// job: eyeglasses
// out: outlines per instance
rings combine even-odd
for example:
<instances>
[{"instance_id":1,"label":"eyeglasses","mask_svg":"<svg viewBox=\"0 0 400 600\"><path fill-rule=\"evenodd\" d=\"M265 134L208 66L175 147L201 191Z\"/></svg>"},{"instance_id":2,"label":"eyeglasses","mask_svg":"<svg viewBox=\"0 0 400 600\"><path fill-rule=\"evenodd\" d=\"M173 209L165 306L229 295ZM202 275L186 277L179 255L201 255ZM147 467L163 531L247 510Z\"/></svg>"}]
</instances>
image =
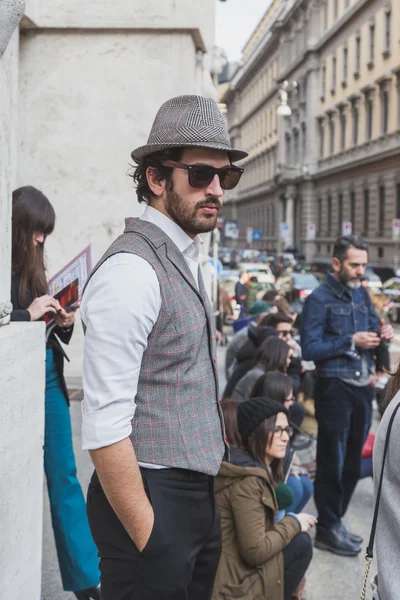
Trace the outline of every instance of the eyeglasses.
<instances>
[{"instance_id":1,"label":"eyeglasses","mask_svg":"<svg viewBox=\"0 0 400 600\"><path fill-rule=\"evenodd\" d=\"M199 164L189 165L170 160L162 161L163 166L174 168L184 169L188 171L188 180L191 187L198 189L203 189L210 185L216 175L218 175L220 183L222 189L227 190L234 189L238 184L243 173L244 169L233 165L223 167L218 169L212 166Z\"/></svg>"},{"instance_id":2,"label":"eyeglasses","mask_svg":"<svg viewBox=\"0 0 400 600\"><path fill-rule=\"evenodd\" d=\"M293 428L290 426L286 426L285 428L278 426L273 429L273 435L277 436L278 438L282 438L283 433L285 432L288 436L290 439L293 435L293 431L294 432Z\"/></svg>"},{"instance_id":3,"label":"eyeglasses","mask_svg":"<svg viewBox=\"0 0 400 600\"><path fill-rule=\"evenodd\" d=\"M281 331L279 332L282 337L287 337L289 336L294 337L294 336L296 332L293 330L290 330L286 331Z\"/></svg>"}]
</instances>

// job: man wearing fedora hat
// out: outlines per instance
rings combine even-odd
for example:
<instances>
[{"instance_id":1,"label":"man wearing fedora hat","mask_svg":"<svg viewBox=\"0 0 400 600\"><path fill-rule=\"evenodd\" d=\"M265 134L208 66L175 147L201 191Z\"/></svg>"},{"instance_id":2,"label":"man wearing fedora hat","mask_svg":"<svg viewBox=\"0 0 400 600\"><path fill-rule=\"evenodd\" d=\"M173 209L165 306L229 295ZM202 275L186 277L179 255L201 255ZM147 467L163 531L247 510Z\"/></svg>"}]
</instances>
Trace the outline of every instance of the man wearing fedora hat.
<instances>
[{"instance_id":1,"label":"man wearing fedora hat","mask_svg":"<svg viewBox=\"0 0 400 600\"><path fill-rule=\"evenodd\" d=\"M227 451L222 414L219 405L214 320L199 266L200 234L214 229L225 192L238 184L243 170L231 163L248 155L231 147L225 123L214 100L192 95L173 98L162 105L154 121L147 144L131 152L136 165L133 175L139 202L148 204L140 219L127 219L124 233L112 244L91 274L82 300L82 318L86 334L84 362L83 447L89 450L95 466L88 494L88 514L93 536L99 550L101 573L102 600L206 600L210 598L221 549L220 523L213 492L214 478Z\"/></svg>"}]
</instances>

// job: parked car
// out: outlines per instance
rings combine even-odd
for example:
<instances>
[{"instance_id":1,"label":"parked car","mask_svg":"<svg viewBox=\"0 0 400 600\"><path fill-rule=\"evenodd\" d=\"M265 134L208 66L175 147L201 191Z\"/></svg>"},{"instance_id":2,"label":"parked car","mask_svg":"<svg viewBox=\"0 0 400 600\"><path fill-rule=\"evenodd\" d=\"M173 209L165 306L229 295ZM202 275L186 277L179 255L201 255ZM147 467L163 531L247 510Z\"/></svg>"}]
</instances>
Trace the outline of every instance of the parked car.
<instances>
[{"instance_id":1,"label":"parked car","mask_svg":"<svg viewBox=\"0 0 400 600\"><path fill-rule=\"evenodd\" d=\"M390 304L388 312L388 315L391 321L395 323L400 323L400 277L394 277L384 282L382 286L382 291L390 300Z\"/></svg>"},{"instance_id":2,"label":"parked car","mask_svg":"<svg viewBox=\"0 0 400 600\"><path fill-rule=\"evenodd\" d=\"M279 278L276 283L277 287L281 294L285 296L289 303L297 301L303 303L310 293L320 285L320 282L316 276L312 273L297 273L295 272Z\"/></svg>"},{"instance_id":3,"label":"parked car","mask_svg":"<svg viewBox=\"0 0 400 600\"><path fill-rule=\"evenodd\" d=\"M236 267L237 259L237 250L229 248L220 248L218 254L219 259L221 262L223 266L233 269Z\"/></svg>"},{"instance_id":4,"label":"parked car","mask_svg":"<svg viewBox=\"0 0 400 600\"><path fill-rule=\"evenodd\" d=\"M221 287L222 287L228 292L234 312L236 311L235 284L239 281L239 270L224 269L219 278ZM256 275L259 283L259 291L256 299L261 299L262 297L267 291L275 289L275 286L273 282L268 280L270 276L258 271L250 271L250 273Z\"/></svg>"},{"instance_id":5,"label":"parked car","mask_svg":"<svg viewBox=\"0 0 400 600\"><path fill-rule=\"evenodd\" d=\"M368 280L368 287L375 289L379 288L380 290L382 287L382 281L379 275L371 268L367 268L365 271L364 275Z\"/></svg>"},{"instance_id":6,"label":"parked car","mask_svg":"<svg viewBox=\"0 0 400 600\"><path fill-rule=\"evenodd\" d=\"M255 262L240 262L239 265L239 269L248 272L252 276L256 276L260 283L264 283L275 284L275 278L269 265L265 263Z\"/></svg>"}]
</instances>

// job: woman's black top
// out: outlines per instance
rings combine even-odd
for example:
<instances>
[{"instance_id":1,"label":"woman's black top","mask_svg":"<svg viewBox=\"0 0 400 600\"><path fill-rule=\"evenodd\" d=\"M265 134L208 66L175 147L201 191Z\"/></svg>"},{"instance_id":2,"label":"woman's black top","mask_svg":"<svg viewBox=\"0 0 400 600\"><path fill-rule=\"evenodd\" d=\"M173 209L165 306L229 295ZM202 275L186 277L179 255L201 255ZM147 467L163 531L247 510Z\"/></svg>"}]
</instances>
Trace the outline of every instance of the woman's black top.
<instances>
[{"instance_id":1,"label":"woman's black top","mask_svg":"<svg viewBox=\"0 0 400 600\"><path fill-rule=\"evenodd\" d=\"M51 332L47 340L46 348L53 350L55 366L58 374L60 378L61 386L68 404L69 404L69 397L65 380L63 373L64 369L64 359L69 360L60 342L68 344L71 338L73 331L73 327L66 329L56 326ZM20 276L13 274L11 282L11 301L13 305L13 310L11 314L11 321L29 321L31 320L29 311L21 305L19 298ZM31 292L28 288L28 306L34 300Z\"/></svg>"}]
</instances>

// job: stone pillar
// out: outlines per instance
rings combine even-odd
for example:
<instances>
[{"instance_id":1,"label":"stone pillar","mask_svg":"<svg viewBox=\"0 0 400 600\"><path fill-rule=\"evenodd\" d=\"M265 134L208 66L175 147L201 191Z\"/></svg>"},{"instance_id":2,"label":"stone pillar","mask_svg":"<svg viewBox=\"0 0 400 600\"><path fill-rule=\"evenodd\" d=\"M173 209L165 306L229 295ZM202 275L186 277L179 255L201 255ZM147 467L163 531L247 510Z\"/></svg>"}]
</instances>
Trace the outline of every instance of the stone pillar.
<instances>
[{"instance_id":1,"label":"stone pillar","mask_svg":"<svg viewBox=\"0 0 400 600\"><path fill-rule=\"evenodd\" d=\"M20 600L25 597L39 600L41 586L43 461L44 397L44 358L45 348L44 323L13 323L4 325L0 322L0 453L1 457L0 468L1 493L0 498L0 597L9 600ZM5 2L0 0L0 212L0 305L10 301L11 243L11 191L15 184L16 150L15 137L18 100L18 32L13 33L22 14L22 2Z\"/></svg>"},{"instance_id":2,"label":"stone pillar","mask_svg":"<svg viewBox=\"0 0 400 600\"><path fill-rule=\"evenodd\" d=\"M310 56L307 67L307 82L305 108L306 112L306 134L305 155L303 158L303 164L307 166L309 172L314 173L317 169L317 165L319 157L319 141L318 123L316 116L318 113L318 99L320 95L318 75L319 67L319 60L317 54Z\"/></svg>"},{"instance_id":3,"label":"stone pillar","mask_svg":"<svg viewBox=\"0 0 400 600\"><path fill-rule=\"evenodd\" d=\"M316 226L316 204L314 184L311 180L302 182L300 191L302 199L302 209L303 231L306 231L308 225L312 224ZM315 240L311 240L303 239L302 244L302 250L305 256L307 262L311 262L316 254L316 244Z\"/></svg>"}]
</instances>

